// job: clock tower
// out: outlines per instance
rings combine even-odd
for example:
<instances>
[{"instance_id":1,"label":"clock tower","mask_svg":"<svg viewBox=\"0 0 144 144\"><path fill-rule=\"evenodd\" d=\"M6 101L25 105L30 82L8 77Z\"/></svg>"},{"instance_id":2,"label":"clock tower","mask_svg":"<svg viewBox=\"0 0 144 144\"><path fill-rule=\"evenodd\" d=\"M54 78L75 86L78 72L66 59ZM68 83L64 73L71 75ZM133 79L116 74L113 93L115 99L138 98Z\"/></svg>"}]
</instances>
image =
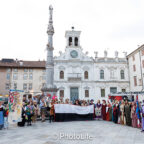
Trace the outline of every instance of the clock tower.
<instances>
[{"instance_id":1,"label":"clock tower","mask_svg":"<svg viewBox=\"0 0 144 144\"><path fill-rule=\"evenodd\" d=\"M79 53L81 50L80 41L80 37L81 31L75 31L73 26L71 31L66 31L65 35L66 39L66 51L70 52L69 53L70 58L75 59L79 57Z\"/></svg>"}]
</instances>

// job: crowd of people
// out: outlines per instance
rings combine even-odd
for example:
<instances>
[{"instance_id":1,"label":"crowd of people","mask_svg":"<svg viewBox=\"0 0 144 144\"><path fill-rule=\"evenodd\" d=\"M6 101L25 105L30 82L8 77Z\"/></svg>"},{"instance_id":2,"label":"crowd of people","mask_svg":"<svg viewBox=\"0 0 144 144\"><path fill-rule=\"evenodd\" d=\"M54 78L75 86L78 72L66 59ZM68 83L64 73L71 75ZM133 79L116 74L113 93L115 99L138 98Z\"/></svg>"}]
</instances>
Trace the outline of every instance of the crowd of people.
<instances>
[{"instance_id":1,"label":"crowd of people","mask_svg":"<svg viewBox=\"0 0 144 144\"><path fill-rule=\"evenodd\" d=\"M130 102L127 100L123 100L119 101L117 100L113 100L113 102L103 100L101 104L101 102L99 99L96 104L95 102L94 104L94 100L75 100L74 103L67 99L66 98L64 102L63 99L58 100L57 98L53 99L49 99L48 97L40 97L34 96L36 97L29 98L23 97L22 114L21 118L22 118L21 122L18 122L18 126L22 127L26 125L30 126L37 121L39 117L43 123L48 117L50 123L54 121L54 104L72 104L80 106L84 106L93 105L94 107L94 114L93 119L98 120L111 121L117 124L120 124L134 127L135 128L142 128L142 131L144 131L144 100L143 102L133 101L135 102ZM0 102L0 129L7 129L8 127L8 115L9 111L8 104L4 105L3 102Z\"/></svg>"},{"instance_id":2,"label":"crowd of people","mask_svg":"<svg viewBox=\"0 0 144 144\"><path fill-rule=\"evenodd\" d=\"M137 101L131 102L130 102L127 100L122 100L120 101L116 100L111 103L108 99L107 103L104 99L102 103L101 104L99 100L98 101L95 105L95 118L99 120L100 119L102 119L106 121L112 121L117 124L120 124L134 127L135 128L142 128L142 131L144 131L144 100L142 103Z\"/></svg>"}]
</instances>

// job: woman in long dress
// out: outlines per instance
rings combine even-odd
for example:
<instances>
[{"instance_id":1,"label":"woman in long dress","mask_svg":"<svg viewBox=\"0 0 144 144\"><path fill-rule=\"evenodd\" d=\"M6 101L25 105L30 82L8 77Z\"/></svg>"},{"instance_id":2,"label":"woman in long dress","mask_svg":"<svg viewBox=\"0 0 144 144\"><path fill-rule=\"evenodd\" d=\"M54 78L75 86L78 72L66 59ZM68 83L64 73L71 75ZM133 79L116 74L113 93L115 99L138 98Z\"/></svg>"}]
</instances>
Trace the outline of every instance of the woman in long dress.
<instances>
[{"instance_id":1,"label":"woman in long dress","mask_svg":"<svg viewBox=\"0 0 144 144\"><path fill-rule=\"evenodd\" d=\"M113 107L113 121L116 123L118 123L119 110L119 106L118 101L116 101Z\"/></svg>"},{"instance_id":2,"label":"woman in long dress","mask_svg":"<svg viewBox=\"0 0 144 144\"><path fill-rule=\"evenodd\" d=\"M132 123L132 127L136 128L137 126L137 121L136 108L136 103L134 101L132 104L131 111L131 115Z\"/></svg>"},{"instance_id":3,"label":"woman in long dress","mask_svg":"<svg viewBox=\"0 0 144 144\"><path fill-rule=\"evenodd\" d=\"M102 107L102 119L105 120L106 120L106 111L107 105L105 100L103 100Z\"/></svg>"},{"instance_id":4,"label":"woman in long dress","mask_svg":"<svg viewBox=\"0 0 144 144\"><path fill-rule=\"evenodd\" d=\"M131 126L131 108L127 100L125 102L124 112L126 119L126 124L127 126Z\"/></svg>"},{"instance_id":5,"label":"woman in long dress","mask_svg":"<svg viewBox=\"0 0 144 144\"><path fill-rule=\"evenodd\" d=\"M120 106L120 124L125 125L127 123L125 121L124 108L125 105L123 100L122 99Z\"/></svg>"},{"instance_id":6,"label":"woman in long dress","mask_svg":"<svg viewBox=\"0 0 144 144\"><path fill-rule=\"evenodd\" d=\"M96 105L95 111L96 119L100 120L102 117L102 113L101 112L102 106L100 102L100 101L99 99Z\"/></svg>"},{"instance_id":7,"label":"woman in long dress","mask_svg":"<svg viewBox=\"0 0 144 144\"><path fill-rule=\"evenodd\" d=\"M108 108L106 115L106 119L107 121L111 121L112 119L112 107L110 102L108 100L107 105L107 110Z\"/></svg>"}]
</instances>

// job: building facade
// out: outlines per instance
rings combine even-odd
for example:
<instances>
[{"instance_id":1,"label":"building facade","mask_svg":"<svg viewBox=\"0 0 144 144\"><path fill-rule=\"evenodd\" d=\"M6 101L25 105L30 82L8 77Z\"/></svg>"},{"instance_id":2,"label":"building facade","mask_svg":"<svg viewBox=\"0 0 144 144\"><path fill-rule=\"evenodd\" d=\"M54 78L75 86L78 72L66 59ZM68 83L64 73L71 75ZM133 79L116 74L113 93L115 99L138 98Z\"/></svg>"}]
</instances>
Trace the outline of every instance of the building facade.
<instances>
[{"instance_id":1,"label":"building facade","mask_svg":"<svg viewBox=\"0 0 144 144\"><path fill-rule=\"evenodd\" d=\"M24 90L24 95L34 95L39 94L41 93L40 89L45 85L45 77L46 73L45 68L45 61L21 61L10 59L2 59L0 62L0 95L8 95L9 93L9 89L13 89Z\"/></svg>"},{"instance_id":2,"label":"building facade","mask_svg":"<svg viewBox=\"0 0 144 144\"><path fill-rule=\"evenodd\" d=\"M141 46L137 49L135 50L127 56L128 62L130 82L130 90L134 92L138 92L143 91L144 85L143 87L144 83L144 45Z\"/></svg>"},{"instance_id":3,"label":"building facade","mask_svg":"<svg viewBox=\"0 0 144 144\"><path fill-rule=\"evenodd\" d=\"M59 56L54 58L54 83L59 90L57 93L58 98L68 98L72 101L76 99L92 99L96 100L101 99L107 99L110 93L123 92L129 92L129 83L128 66L126 57L122 58L118 58L118 52L115 52L115 58L109 58L106 50L104 53L104 57L98 57L98 53L95 51L95 58L89 57L87 52L83 54L83 51L80 45L80 37L81 31L76 31L73 29L69 31L66 31L65 35L66 39L66 46L64 54L61 51ZM45 71L46 61L23 61L13 60L9 61L9 59L4 59L0 61L0 75L3 79L1 83L0 92L3 95L8 94L8 89L15 89L24 90L24 94L28 94L35 95L41 93L41 88L45 86L46 82L46 69Z\"/></svg>"},{"instance_id":4,"label":"building facade","mask_svg":"<svg viewBox=\"0 0 144 144\"><path fill-rule=\"evenodd\" d=\"M55 74L54 78L55 80L55 84L59 88L59 92L57 93L58 97L62 97L72 99L70 100L79 99L95 99L93 100L102 99L107 99L110 93L123 92L129 91L129 85L128 66L126 57L124 58L118 58L118 52L115 53L115 58L108 58L107 55L107 51L104 52L104 57L97 57L97 51L95 54L95 58L89 57L87 54L89 53L83 53L82 49L80 45L80 36L81 32L79 31L75 31L74 29L70 31L66 31L65 35L67 44L66 43L66 48L64 53L60 52L60 56L56 57L55 58Z\"/></svg>"}]
</instances>

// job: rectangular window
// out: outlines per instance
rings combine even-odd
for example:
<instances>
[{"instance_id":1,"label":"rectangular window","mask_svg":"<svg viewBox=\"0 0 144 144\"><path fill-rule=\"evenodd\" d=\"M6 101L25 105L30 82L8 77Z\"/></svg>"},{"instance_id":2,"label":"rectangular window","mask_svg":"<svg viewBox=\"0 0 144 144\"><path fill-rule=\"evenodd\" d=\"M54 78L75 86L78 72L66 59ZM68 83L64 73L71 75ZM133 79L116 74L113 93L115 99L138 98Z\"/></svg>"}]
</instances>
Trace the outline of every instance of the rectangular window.
<instances>
[{"instance_id":1,"label":"rectangular window","mask_svg":"<svg viewBox=\"0 0 144 144\"><path fill-rule=\"evenodd\" d=\"M126 89L122 89L122 92L126 92Z\"/></svg>"},{"instance_id":2,"label":"rectangular window","mask_svg":"<svg viewBox=\"0 0 144 144\"><path fill-rule=\"evenodd\" d=\"M134 76L134 86L137 86L137 76Z\"/></svg>"},{"instance_id":3,"label":"rectangular window","mask_svg":"<svg viewBox=\"0 0 144 144\"><path fill-rule=\"evenodd\" d=\"M60 90L60 98L63 97L64 97L64 90Z\"/></svg>"},{"instance_id":4,"label":"rectangular window","mask_svg":"<svg viewBox=\"0 0 144 144\"><path fill-rule=\"evenodd\" d=\"M5 89L8 90L10 89L10 84L8 83L6 83Z\"/></svg>"},{"instance_id":5,"label":"rectangular window","mask_svg":"<svg viewBox=\"0 0 144 144\"><path fill-rule=\"evenodd\" d=\"M85 90L85 97L89 97L89 90Z\"/></svg>"},{"instance_id":6,"label":"rectangular window","mask_svg":"<svg viewBox=\"0 0 144 144\"><path fill-rule=\"evenodd\" d=\"M32 90L32 83L29 83L29 90Z\"/></svg>"},{"instance_id":7,"label":"rectangular window","mask_svg":"<svg viewBox=\"0 0 144 144\"><path fill-rule=\"evenodd\" d=\"M100 79L104 79L104 70L100 70Z\"/></svg>"},{"instance_id":8,"label":"rectangular window","mask_svg":"<svg viewBox=\"0 0 144 144\"><path fill-rule=\"evenodd\" d=\"M110 93L117 93L117 87L110 87Z\"/></svg>"},{"instance_id":9,"label":"rectangular window","mask_svg":"<svg viewBox=\"0 0 144 144\"><path fill-rule=\"evenodd\" d=\"M105 89L101 89L101 97L105 97Z\"/></svg>"},{"instance_id":10,"label":"rectangular window","mask_svg":"<svg viewBox=\"0 0 144 144\"><path fill-rule=\"evenodd\" d=\"M29 79L32 80L33 78L33 74L31 72L29 75Z\"/></svg>"},{"instance_id":11,"label":"rectangular window","mask_svg":"<svg viewBox=\"0 0 144 144\"><path fill-rule=\"evenodd\" d=\"M7 72L11 72L11 69L9 68L8 67Z\"/></svg>"},{"instance_id":12,"label":"rectangular window","mask_svg":"<svg viewBox=\"0 0 144 144\"><path fill-rule=\"evenodd\" d=\"M10 73L7 73L7 77L6 75L7 80L10 80Z\"/></svg>"},{"instance_id":13,"label":"rectangular window","mask_svg":"<svg viewBox=\"0 0 144 144\"><path fill-rule=\"evenodd\" d=\"M18 72L18 69L14 69L14 72Z\"/></svg>"},{"instance_id":14,"label":"rectangular window","mask_svg":"<svg viewBox=\"0 0 144 144\"><path fill-rule=\"evenodd\" d=\"M142 86L142 79L139 79L139 86Z\"/></svg>"},{"instance_id":15,"label":"rectangular window","mask_svg":"<svg viewBox=\"0 0 144 144\"><path fill-rule=\"evenodd\" d=\"M17 73L14 73L13 75L13 79L16 80L18 79L18 77Z\"/></svg>"},{"instance_id":16,"label":"rectangular window","mask_svg":"<svg viewBox=\"0 0 144 144\"><path fill-rule=\"evenodd\" d=\"M28 72L28 69L24 69L24 72Z\"/></svg>"},{"instance_id":17,"label":"rectangular window","mask_svg":"<svg viewBox=\"0 0 144 144\"><path fill-rule=\"evenodd\" d=\"M142 60L142 66L144 69L144 60Z\"/></svg>"},{"instance_id":18,"label":"rectangular window","mask_svg":"<svg viewBox=\"0 0 144 144\"><path fill-rule=\"evenodd\" d=\"M23 90L27 90L27 84L25 82L23 85Z\"/></svg>"},{"instance_id":19,"label":"rectangular window","mask_svg":"<svg viewBox=\"0 0 144 144\"><path fill-rule=\"evenodd\" d=\"M136 71L136 67L137 66L133 65L133 71Z\"/></svg>"},{"instance_id":20,"label":"rectangular window","mask_svg":"<svg viewBox=\"0 0 144 144\"><path fill-rule=\"evenodd\" d=\"M23 75L23 79L26 80L27 80L28 76L26 73Z\"/></svg>"},{"instance_id":21,"label":"rectangular window","mask_svg":"<svg viewBox=\"0 0 144 144\"><path fill-rule=\"evenodd\" d=\"M14 83L14 89L17 89L17 83Z\"/></svg>"},{"instance_id":22,"label":"rectangular window","mask_svg":"<svg viewBox=\"0 0 144 144\"><path fill-rule=\"evenodd\" d=\"M135 56L133 54L132 58L134 62L135 60Z\"/></svg>"},{"instance_id":23,"label":"rectangular window","mask_svg":"<svg viewBox=\"0 0 144 144\"><path fill-rule=\"evenodd\" d=\"M141 50L142 56L144 56L144 49Z\"/></svg>"},{"instance_id":24,"label":"rectangular window","mask_svg":"<svg viewBox=\"0 0 144 144\"><path fill-rule=\"evenodd\" d=\"M33 72L33 69L29 69L29 72Z\"/></svg>"}]
</instances>

